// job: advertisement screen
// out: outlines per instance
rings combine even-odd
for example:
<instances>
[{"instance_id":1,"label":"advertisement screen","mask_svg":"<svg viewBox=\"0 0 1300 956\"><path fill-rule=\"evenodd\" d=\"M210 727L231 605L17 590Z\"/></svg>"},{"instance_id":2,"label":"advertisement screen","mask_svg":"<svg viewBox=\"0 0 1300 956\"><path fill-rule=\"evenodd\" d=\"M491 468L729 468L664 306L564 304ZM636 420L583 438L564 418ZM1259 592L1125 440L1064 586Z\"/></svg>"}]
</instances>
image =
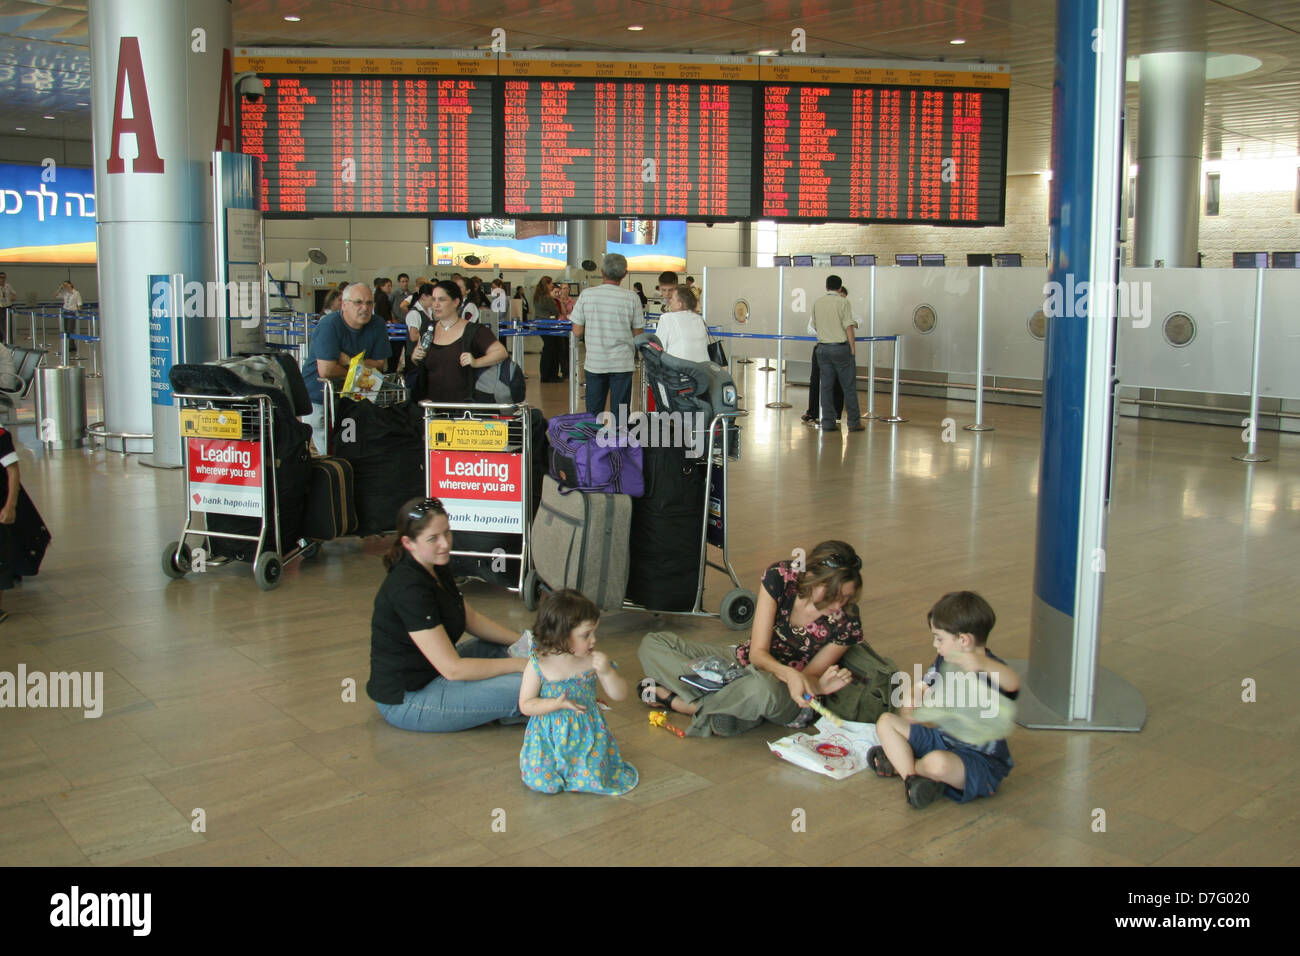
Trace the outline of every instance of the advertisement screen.
<instances>
[{"instance_id":1,"label":"advertisement screen","mask_svg":"<svg viewBox=\"0 0 1300 956\"><path fill-rule=\"evenodd\" d=\"M470 220L433 220L430 228L434 266L471 267L464 260L469 254L479 258L481 266L495 271L548 269L562 271L567 263L567 224L562 220L474 219ZM682 271L686 266L686 224L684 220L663 220L617 219L607 221L607 252L625 255L631 272Z\"/></svg>"},{"instance_id":2,"label":"advertisement screen","mask_svg":"<svg viewBox=\"0 0 1300 956\"><path fill-rule=\"evenodd\" d=\"M92 170L60 166L50 162L48 166L0 163L0 262L92 264L96 262L96 211Z\"/></svg>"}]
</instances>

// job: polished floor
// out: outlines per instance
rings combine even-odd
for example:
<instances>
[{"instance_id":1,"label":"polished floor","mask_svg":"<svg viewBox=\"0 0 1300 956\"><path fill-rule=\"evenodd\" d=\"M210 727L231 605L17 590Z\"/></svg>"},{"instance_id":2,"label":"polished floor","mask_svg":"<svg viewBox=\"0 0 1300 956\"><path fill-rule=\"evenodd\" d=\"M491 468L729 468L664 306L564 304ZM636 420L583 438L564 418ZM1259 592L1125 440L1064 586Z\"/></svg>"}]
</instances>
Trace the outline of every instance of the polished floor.
<instances>
[{"instance_id":1,"label":"polished floor","mask_svg":"<svg viewBox=\"0 0 1300 956\"><path fill-rule=\"evenodd\" d=\"M839 783L781 763L764 744L785 732L770 726L733 739L680 739L650 725L635 698L615 704L606 717L642 782L626 797L533 794L518 779L521 727L489 727L442 737L401 732L386 725L366 698L370 604L382 575L379 539L332 542L318 562L290 567L279 590L262 594L244 564L168 581L159 558L183 517L182 478L105 451L42 453L30 425L20 427L22 478L55 534L41 574L3 596L10 618L0 626L0 671L103 671L105 701L99 720L68 709L0 709L0 865L645 864L1051 865L1280 864L1300 862L1300 645L1296 561L1300 548L1300 437L1264 433L1260 449L1274 460L1251 467L1230 459L1241 447L1236 429L1125 419L1119 424L1101 662L1140 688L1150 711L1138 734L1017 731L1009 742L1017 765L995 798L912 811L898 782L860 774ZM767 564L827 537L846 537L865 555L866 593L861 607L870 643L905 667L932 659L923 612L944 591L972 587L988 597L1000 617L989 645L1003 657L1027 656L1040 421L1037 410L989 405L992 433L967 433L971 404L903 397L904 424L871 423L866 433L823 436L798 422L800 409L766 410L768 376L747 365L744 456L732 471L732 559L751 588ZM721 643L734 637L717 622L625 612L605 616L599 639L632 682L640 676L634 647L645 632L666 629ZM517 597L477 583L466 590L472 604L513 627L530 621ZM562 411L564 386L540 386L545 410ZM706 597L714 609L729 583L712 574ZM358 702L344 701L347 680L356 681ZM788 398L798 407L807 393L791 387Z\"/></svg>"}]
</instances>

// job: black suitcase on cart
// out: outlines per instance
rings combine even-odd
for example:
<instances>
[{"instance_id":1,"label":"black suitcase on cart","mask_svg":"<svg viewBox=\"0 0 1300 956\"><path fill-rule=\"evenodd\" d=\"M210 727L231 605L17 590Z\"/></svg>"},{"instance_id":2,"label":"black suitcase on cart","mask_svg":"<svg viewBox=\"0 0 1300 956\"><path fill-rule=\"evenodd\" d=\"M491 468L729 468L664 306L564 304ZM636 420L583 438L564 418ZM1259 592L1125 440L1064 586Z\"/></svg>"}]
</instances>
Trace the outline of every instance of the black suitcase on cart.
<instances>
[{"instance_id":1,"label":"black suitcase on cart","mask_svg":"<svg viewBox=\"0 0 1300 956\"><path fill-rule=\"evenodd\" d=\"M344 459L329 457L313 457L311 461L311 481L303 524L303 535L308 538L323 541L354 534L358 524L354 495L354 476L351 463Z\"/></svg>"},{"instance_id":2,"label":"black suitcase on cart","mask_svg":"<svg viewBox=\"0 0 1300 956\"><path fill-rule=\"evenodd\" d=\"M646 490L643 496L632 501L627 599L649 609L667 611L688 611L694 608L698 587L701 554L700 547L705 511L705 464L701 460L688 458L683 447L644 447L643 467Z\"/></svg>"},{"instance_id":3,"label":"black suitcase on cart","mask_svg":"<svg viewBox=\"0 0 1300 956\"><path fill-rule=\"evenodd\" d=\"M330 443L334 456L351 463L355 486L356 533L363 536L381 534L395 530L399 510L410 498L423 497L426 488L423 411L416 403L404 402L381 406L370 401L339 397L335 399L336 416Z\"/></svg>"}]
</instances>

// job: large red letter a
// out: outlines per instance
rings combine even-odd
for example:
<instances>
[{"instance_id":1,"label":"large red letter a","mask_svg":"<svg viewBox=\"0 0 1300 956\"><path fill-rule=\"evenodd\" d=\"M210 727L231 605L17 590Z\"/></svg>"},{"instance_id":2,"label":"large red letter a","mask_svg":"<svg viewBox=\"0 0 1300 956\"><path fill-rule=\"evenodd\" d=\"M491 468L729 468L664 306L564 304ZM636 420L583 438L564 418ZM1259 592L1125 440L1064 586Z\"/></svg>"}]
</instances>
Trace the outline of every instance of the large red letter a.
<instances>
[{"instance_id":1,"label":"large red letter a","mask_svg":"<svg viewBox=\"0 0 1300 956\"><path fill-rule=\"evenodd\" d=\"M221 72L217 129L214 150L222 150L235 151L234 132L234 107L232 77L232 64L231 49L223 49L223 59Z\"/></svg>"},{"instance_id":2,"label":"large red letter a","mask_svg":"<svg viewBox=\"0 0 1300 956\"><path fill-rule=\"evenodd\" d=\"M158 155L138 37L122 37L120 43L113 122L107 170L109 174L125 173L124 162L120 154L121 135L130 133L136 137L137 155L133 162L132 171L139 173L164 173L164 160ZM128 119L123 114L126 82L131 86L132 117Z\"/></svg>"}]
</instances>

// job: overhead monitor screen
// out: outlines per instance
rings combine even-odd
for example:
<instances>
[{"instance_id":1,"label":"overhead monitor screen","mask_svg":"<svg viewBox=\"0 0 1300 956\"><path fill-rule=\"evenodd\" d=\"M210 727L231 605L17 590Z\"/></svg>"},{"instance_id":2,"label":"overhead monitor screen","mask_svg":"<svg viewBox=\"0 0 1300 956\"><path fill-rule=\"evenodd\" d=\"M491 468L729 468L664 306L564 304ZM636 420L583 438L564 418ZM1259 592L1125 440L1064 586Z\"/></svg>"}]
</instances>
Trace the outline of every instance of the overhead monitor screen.
<instances>
[{"instance_id":1,"label":"overhead monitor screen","mask_svg":"<svg viewBox=\"0 0 1300 956\"><path fill-rule=\"evenodd\" d=\"M852 266L852 257L847 255L830 255L830 266Z\"/></svg>"},{"instance_id":2,"label":"overhead monitor screen","mask_svg":"<svg viewBox=\"0 0 1300 956\"><path fill-rule=\"evenodd\" d=\"M946 258L944 254L922 254L920 257L920 265L928 267L940 267L945 266Z\"/></svg>"},{"instance_id":3,"label":"overhead monitor screen","mask_svg":"<svg viewBox=\"0 0 1300 956\"><path fill-rule=\"evenodd\" d=\"M373 77L340 75L261 76L267 89L261 103L241 103L240 117L241 149L262 159L265 215L383 214L387 215L488 214L492 212L493 125L491 80L482 78Z\"/></svg>"},{"instance_id":4,"label":"overhead monitor screen","mask_svg":"<svg viewBox=\"0 0 1300 956\"><path fill-rule=\"evenodd\" d=\"M877 264L876 255L872 254L856 254L852 257L854 266L874 266Z\"/></svg>"},{"instance_id":5,"label":"overhead monitor screen","mask_svg":"<svg viewBox=\"0 0 1300 956\"><path fill-rule=\"evenodd\" d=\"M650 81L607 81L527 78L502 80L504 91L504 211L507 216L682 218L745 218L752 215L752 87L726 83Z\"/></svg>"},{"instance_id":6,"label":"overhead monitor screen","mask_svg":"<svg viewBox=\"0 0 1300 956\"><path fill-rule=\"evenodd\" d=\"M1267 268L1269 264L1269 257L1267 252L1233 252L1233 267L1250 269L1259 268Z\"/></svg>"},{"instance_id":7,"label":"overhead monitor screen","mask_svg":"<svg viewBox=\"0 0 1300 956\"><path fill-rule=\"evenodd\" d=\"M919 256L915 254L895 254L895 264L898 266L919 266Z\"/></svg>"},{"instance_id":8,"label":"overhead monitor screen","mask_svg":"<svg viewBox=\"0 0 1300 956\"><path fill-rule=\"evenodd\" d=\"M929 223L939 225L1004 225L1008 92L994 89L966 90L947 87L774 84L761 87L763 121L761 217L816 220Z\"/></svg>"},{"instance_id":9,"label":"overhead monitor screen","mask_svg":"<svg viewBox=\"0 0 1300 956\"><path fill-rule=\"evenodd\" d=\"M1018 253L1001 253L994 255L994 263L1000 267L1022 267L1022 256Z\"/></svg>"}]
</instances>

